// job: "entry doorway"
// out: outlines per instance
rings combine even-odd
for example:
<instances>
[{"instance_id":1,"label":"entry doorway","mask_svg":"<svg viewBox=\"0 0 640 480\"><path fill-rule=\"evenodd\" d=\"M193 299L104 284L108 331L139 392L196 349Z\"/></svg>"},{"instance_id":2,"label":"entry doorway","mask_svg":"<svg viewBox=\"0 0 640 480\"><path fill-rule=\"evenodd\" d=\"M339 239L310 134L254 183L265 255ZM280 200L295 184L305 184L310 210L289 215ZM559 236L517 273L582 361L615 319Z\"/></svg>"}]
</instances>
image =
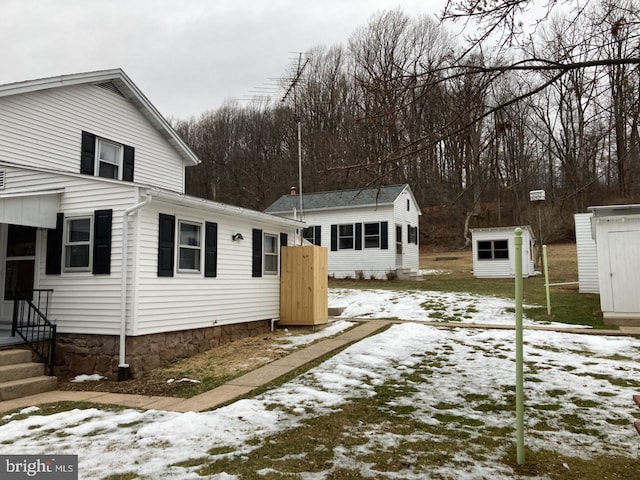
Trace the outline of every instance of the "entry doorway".
<instances>
[{"instance_id":1,"label":"entry doorway","mask_svg":"<svg viewBox=\"0 0 640 480\"><path fill-rule=\"evenodd\" d=\"M0 262L3 266L0 281L2 288L2 300L0 304L0 319L5 323L12 320L13 310L14 291L18 289L26 292L32 291L35 287L35 273L36 269L38 236L36 227L24 226L3 223L0 227Z\"/></svg>"}]
</instances>

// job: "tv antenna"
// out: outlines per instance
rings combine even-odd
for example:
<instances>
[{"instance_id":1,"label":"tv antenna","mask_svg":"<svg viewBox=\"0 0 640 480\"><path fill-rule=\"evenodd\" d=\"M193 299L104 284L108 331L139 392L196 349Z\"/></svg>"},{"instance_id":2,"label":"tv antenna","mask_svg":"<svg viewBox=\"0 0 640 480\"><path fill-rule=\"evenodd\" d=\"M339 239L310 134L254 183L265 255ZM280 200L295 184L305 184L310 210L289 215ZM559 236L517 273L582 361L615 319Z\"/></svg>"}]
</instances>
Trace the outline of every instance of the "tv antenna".
<instances>
[{"instance_id":1,"label":"tv antenna","mask_svg":"<svg viewBox=\"0 0 640 480\"><path fill-rule=\"evenodd\" d=\"M298 60L297 67L291 79L287 89L281 100L283 103L292 93L294 106L294 119L297 125L298 158L298 162L299 204L299 214L300 220L302 220L303 212L303 194L302 171L302 160L301 137L301 119L298 111L297 92L297 86L300 81L303 71L309 62L309 58L305 58L304 64L302 60L302 52L298 52Z\"/></svg>"}]
</instances>

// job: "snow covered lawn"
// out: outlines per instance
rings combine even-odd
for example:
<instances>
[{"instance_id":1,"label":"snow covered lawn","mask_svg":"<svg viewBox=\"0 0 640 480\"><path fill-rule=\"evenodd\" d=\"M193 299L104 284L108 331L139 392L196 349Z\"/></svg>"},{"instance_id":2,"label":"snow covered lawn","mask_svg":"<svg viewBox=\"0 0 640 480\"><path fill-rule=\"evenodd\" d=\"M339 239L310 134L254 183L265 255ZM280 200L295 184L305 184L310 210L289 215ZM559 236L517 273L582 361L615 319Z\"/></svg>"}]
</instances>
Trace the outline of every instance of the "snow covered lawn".
<instances>
[{"instance_id":1,"label":"snow covered lawn","mask_svg":"<svg viewBox=\"0 0 640 480\"><path fill-rule=\"evenodd\" d=\"M118 473L137 474L124 478L176 479L209 478L225 480L259 475L295 473L302 479L344 478L347 474L365 477L399 479L452 478L478 478L507 479L518 478L503 459L514 445L514 332L439 328L406 322L362 341L293 380L252 399L241 400L218 410L202 413L179 413L159 411L80 409L44 416L33 407L22 414L4 418L0 431L0 443L5 454L79 454L80 478L99 479ZM639 442L632 425L636 408L630 396L640 389L637 359L640 353L639 340L622 337L601 337L526 331L526 439L528 448L556 452L570 470L575 462L600 454L636 459Z\"/></svg>"}]
</instances>

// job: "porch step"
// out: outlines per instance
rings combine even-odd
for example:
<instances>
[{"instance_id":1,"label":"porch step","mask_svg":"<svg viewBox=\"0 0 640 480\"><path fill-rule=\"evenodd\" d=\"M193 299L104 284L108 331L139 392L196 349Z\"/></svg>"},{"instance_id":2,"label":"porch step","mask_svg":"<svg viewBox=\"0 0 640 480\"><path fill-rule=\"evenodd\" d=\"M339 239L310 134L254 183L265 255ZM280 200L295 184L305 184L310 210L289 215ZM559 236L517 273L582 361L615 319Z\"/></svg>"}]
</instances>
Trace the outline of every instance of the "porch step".
<instances>
[{"instance_id":1,"label":"porch step","mask_svg":"<svg viewBox=\"0 0 640 480\"><path fill-rule=\"evenodd\" d=\"M30 351L23 349L9 349L7 350L0 350L0 366L31 362L32 357Z\"/></svg>"},{"instance_id":2,"label":"porch step","mask_svg":"<svg viewBox=\"0 0 640 480\"><path fill-rule=\"evenodd\" d=\"M57 378L52 376L44 376L44 364L32 362L32 355L29 350L19 349L10 349L6 350L0 350L0 401L4 401L31 395L48 391L55 389L57 385Z\"/></svg>"},{"instance_id":3,"label":"porch step","mask_svg":"<svg viewBox=\"0 0 640 480\"><path fill-rule=\"evenodd\" d=\"M0 383L0 401L5 401L45 392L56 389L57 383L57 378L55 377L42 375L40 376Z\"/></svg>"},{"instance_id":4,"label":"porch step","mask_svg":"<svg viewBox=\"0 0 640 480\"><path fill-rule=\"evenodd\" d=\"M424 279L422 275L419 270L407 268L403 268L401 269L397 269L396 271L398 279L402 280L423 281Z\"/></svg>"},{"instance_id":5,"label":"porch step","mask_svg":"<svg viewBox=\"0 0 640 480\"><path fill-rule=\"evenodd\" d=\"M21 379L40 376L44 375L44 365L32 362L26 363L18 363L10 365L4 365L0 366L0 385L5 382Z\"/></svg>"}]
</instances>

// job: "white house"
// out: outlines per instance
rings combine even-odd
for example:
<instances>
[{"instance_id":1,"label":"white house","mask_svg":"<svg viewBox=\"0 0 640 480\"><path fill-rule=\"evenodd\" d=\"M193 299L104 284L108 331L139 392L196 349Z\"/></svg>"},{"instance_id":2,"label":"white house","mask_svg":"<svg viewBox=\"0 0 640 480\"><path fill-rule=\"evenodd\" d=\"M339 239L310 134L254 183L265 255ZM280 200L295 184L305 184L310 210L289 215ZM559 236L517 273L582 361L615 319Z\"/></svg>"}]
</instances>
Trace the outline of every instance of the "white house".
<instances>
[{"instance_id":1,"label":"white house","mask_svg":"<svg viewBox=\"0 0 640 480\"><path fill-rule=\"evenodd\" d=\"M598 266L601 308L604 322L608 324L621 325L640 325L640 205L613 205L607 206L588 207L593 216Z\"/></svg>"},{"instance_id":2,"label":"white house","mask_svg":"<svg viewBox=\"0 0 640 480\"><path fill-rule=\"evenodd\" d=\"M1 319L6 323L12 319L14 290L35 290L33 301L37 302L45 292L45 304L36 304L57 326L56 360L61 369L79 373L141 371L271 327L271 321L279 317L279 249L292 241L302 222L185 195L185 168L199 164L198 159L150 102L122 70L114 69L0 85L0 283L4 295L0 308Z\"/></svg>"},{"instance_id":3,"label":"white house","mask_svg":"<svg viewBox=\"0 0 640 480\"><path fill-rule=\"evenodd\" d=\"M580 213L574 215L578 274L579 292L599 294L599 279L597 255L597 251L592 224L593 213Z\"/></svg>"},{"instance_id":4,"label":"white house","mask_svg":"<svg viewBox=\"0 0 640 480\"><path fill-rule=\"evenodd\" d=\"M402 278L419 269L419 217L422 213L408 184L398 185L303 194L303 218L307 225L303 232L304 237L309 243L328 247L328 274L337 278L356 277L385 279L392 272ZM265 212L289 218L299 218L300 197L296 193L282 196L267 208Z\"/></svg>"},{"instance_id":5,"label":"white house","mask_svg":"<svg viewBox=\"0 0 640 480\"><path fill-rule=\"evenodd\" d=\"M503 227L479 228L471 229L472 237L472 248L474 276L480 278L509 278L515 276L515 226ZM533 254L535 238L530 226L521 226L522 232L522 277L528 277L535 274Z\"/></svg>"}]
</instances>

